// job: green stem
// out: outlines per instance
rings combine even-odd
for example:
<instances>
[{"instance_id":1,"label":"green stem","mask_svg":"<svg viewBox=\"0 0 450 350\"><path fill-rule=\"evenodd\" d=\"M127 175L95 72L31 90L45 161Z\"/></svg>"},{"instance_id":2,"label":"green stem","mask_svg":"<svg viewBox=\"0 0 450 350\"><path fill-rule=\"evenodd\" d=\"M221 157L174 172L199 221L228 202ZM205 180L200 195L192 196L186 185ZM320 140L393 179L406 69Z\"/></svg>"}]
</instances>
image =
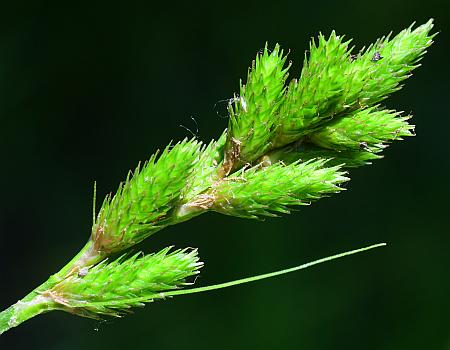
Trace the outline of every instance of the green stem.
<instances>
[{"instance_id":1,"label":"green stem","mask_svg":"<svg viewBox=\"0 0 450 350\"><path fill-rule=\"evenodd\" d=\"M53 275L45 282L39 286L19 301L0 313L0 334L39 314L60 308L51 298L44 296L44 292L49 290L69 275L77 271L84 266L95 264L100 261L103 257L93 250L92 242L89 240L87 244L83 247L77 255L57 273Z\"/></svg>"},{"instance_id":2,"label":"green stem","mask_svg":"<svg viewBox=\"0 0 450 350\"><path fill-rule=\"evenodd\" d=\"M58 304L48 297L39 295L28 301L24 301L22 300L11 306L7 309L0 313L0 334L1 334L10 329L17 326L27 320L42 313L58 309Z\"/></svg>"}]
</instances>

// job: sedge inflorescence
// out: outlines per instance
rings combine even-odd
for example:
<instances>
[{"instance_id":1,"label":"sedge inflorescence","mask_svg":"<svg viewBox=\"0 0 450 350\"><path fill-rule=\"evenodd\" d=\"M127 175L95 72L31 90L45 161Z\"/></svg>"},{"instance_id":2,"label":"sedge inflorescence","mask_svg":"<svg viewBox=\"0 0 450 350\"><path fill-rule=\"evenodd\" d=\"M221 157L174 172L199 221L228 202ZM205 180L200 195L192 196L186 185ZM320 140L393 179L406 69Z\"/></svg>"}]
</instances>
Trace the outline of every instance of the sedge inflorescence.
<instances>
[{"instance_id":1,"label":"sedge inflorescence","mask_svg":"<svg viewBox=\"0 0 450 350\"><path fill-rule=\"evenodd\" d=\"M342 184L349 180L347 169L368 164L379 157L390 142L414 135L414 127L407 122L411 116L383 107L381 103L390 94L400 89L404 80L409 77L432 42L431 28L432 20L416 28L410 27L393 36L384 37L358 52L350 46L351 42L333 32L327 37L321 34L311 42L300 76L287 82L290 63L278 43L271 51L268 45L258 54L250 67L246 81L240 83L239 92L228 103L229 118L228 127L218 139L205 144L193 138L170 145L131 172L114 195L107 196L95 218L89 241L79 254L59 272L18 303L0 314L0 333L39 313L57 309L89 317L104 315L118 316L125 310L165 296L189 283L202 265L195 249L172 250L167 248L150 255L137 254L114 259L114 254L123 252L167 226L182 222L209 211L246 218L259 218L286 213L294 206L303 205L343 190Z\"/></svg>"}]
</instances>

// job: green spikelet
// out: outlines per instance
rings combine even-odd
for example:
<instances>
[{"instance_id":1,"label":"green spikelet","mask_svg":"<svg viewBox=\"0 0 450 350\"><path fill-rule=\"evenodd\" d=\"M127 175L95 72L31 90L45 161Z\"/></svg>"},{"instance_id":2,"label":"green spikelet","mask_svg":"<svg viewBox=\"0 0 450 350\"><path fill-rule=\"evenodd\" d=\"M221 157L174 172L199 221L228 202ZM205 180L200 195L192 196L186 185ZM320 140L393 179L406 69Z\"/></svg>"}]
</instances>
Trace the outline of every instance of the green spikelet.
<instances>
[{"instance_id":1,"label":"green spikelet","mask_svg":"<svg viewBox=\"0 0 450 350\"><path fill-rule=\"evenodd\" d=\"M418 62L431 44L434 36L429 34L433 26L431 20L413 31L411 27L404 30L392 39L382 38L365 50L354 56L350 54L348 47L349 42L345 42L333 32L328 41L321 35L317 46L312 41L309 61L306 58L299 83L293 80L289 86L286 97L286 102L281 108L280 124L274 144L274 148L281 147L317 130L320 124L334 117L352 113L352 111L372 106L401 88L400 83L410 76L412 70L418 67Z\"/></svg>"},{"instance_id":2,"label":"green spikelet","mask_svg":"<svg viewBox=\"0 0 450 350\"><path fill-rule=\"evenodd\" d=\"M100 314L105 314L118 317L125 309L142 305L164 296L163 292L178 289L192 283L187 283L186 279L199 273L199 269L203 266L197 255L197 250L177 250L170 252L170 246L157 253L144 256L138 253L129 258L122 257L110 263L104 261L92 267L80 271L77 275L73 275L58 284L45 294L52 296L62 310L89 317L96 317Z\"/></svg>"},{"instance_id":3,"label":"green spikelet","mask_svg":"<svg viewBox=\"0 0 450 350\"><path fill-rule=\"evenodd\" d=\"M388 110L384 110L373 107L353 113L346 117L333 120L325 126L318 132L311 134L309 138L310 142L324 148L341 151L346 150L359 150L363 149L372 152L378 152L387 146L384 144L389 141L399 140L403 137L413 135L414 127L406 122L411 116L400 117L398 113Z\"/></svg>"},{"instance_id":4,"label":"green spikelet","mask_svg":"<svg viewBox=\"0 0 450 350\"><path fill-rule=\"evenodd\" d=\"M233 99L234 103L230 105L229 133L226 141L224 171L225 175L244 164L252 162L264 154L271 146L271 138L277 124L277 117L284 91L284 85L289 67L284 68L286 57L278 44L271 53L266 46L262 54L258 54L249 71L246 86L241 81L240 96Z\"/></svg>"},{"instance_id":5,"label":"green spikelet","mask_svg":"<svg viewBox=\"0 0 450 350\"><path fill-rule=\"evenodd\" d=\"M172 147L168 146L157 160L156 154L141 168L137 167L133 175L130 173L125 183L121 184L115 196L106 198L99 213L92 230L92 240L96 251L102 252L106 255L123 250L136 244L157 231L171 223L172 217L168 214L177 202L181 200L180 195L187 182L188 177L199 158L201 144L194 140L185 140Z\"/></svg>"},{"instance_id":6,"label":"green spikelet","mask_svg":"<svg viewBox=\"0 0 450 350\"><path fill-rule=\"evenodd\" d=\"M317 46L313 38L310 46L310 52L309 59L305 56L301 77L299 81L295 80L291 81L283 104L280 113L280 123L277 130L277 136L274 142L274 147L280 147L297 140L301 136L324 120L333 117L342 106L343 82L344 78L342 72L348 64L349 58L348 47L349 41L343 43L343 37L340 37L333 31L328 40L321 33Z\"/></svg>"},{"instance_id":7,"label":"green spikelet","mask_svg":"<svg viewBox=\"0 0 450 350\"><path fill-rule=\"evenodd\" d=\"M380 109L376 107L372 107L352 113L346 117L334 119L322 127L318 132L314 133L303 139L301 143L288 146L271 152L266 156L270 162L282 161L287 164L298 161L303 162L318 158L329 159L328 165L344 165L348 167L355 167L370 164L372 160L381 158L380 152L386 148L389 142L401 139L406 136L413 136L414 126L407 123L411 116L400 117L400 113L393 111Z\"/></svg>"},{"instance_id":8,"label":"green spikelet","mask_svg":"<svg viewBox=\"0 0 450 350\"><path fill-rule=\"evenodd\" d=\"M419 66L418 62L431 44L434 36L429 34L433 26L432 19L425 24L418 27L412 31L412 25L408 28L402 31L391 40L388 37L377 40L375 44L369 46L367 50L360 52L349 64L344 74L349 77L348 81L345 88L345 104L363 108L373 105L384 99L390 94L402 88L401 82L411 76L411 72Z\"/></svg>"},{"instance_id":9,"label":"green spikelet","mask_svg":"<svg viewBox=\"0 0 450 350\"><path fill-rule=\"evenodd\" d=\"M316 160L308 162L300 163L296 162L286 166L281 163L277 163L263 168L255 167L241 172L219 183L211 193L215 198L213 210L229 215L250 218L257 218L261 216L276 216L276 213L289 213L289 207L297 205L307 205L309 202L342 190L339 184L349 180L340 169L340 167L324 167L326 160Z\"/></svg>"}]
</instances>

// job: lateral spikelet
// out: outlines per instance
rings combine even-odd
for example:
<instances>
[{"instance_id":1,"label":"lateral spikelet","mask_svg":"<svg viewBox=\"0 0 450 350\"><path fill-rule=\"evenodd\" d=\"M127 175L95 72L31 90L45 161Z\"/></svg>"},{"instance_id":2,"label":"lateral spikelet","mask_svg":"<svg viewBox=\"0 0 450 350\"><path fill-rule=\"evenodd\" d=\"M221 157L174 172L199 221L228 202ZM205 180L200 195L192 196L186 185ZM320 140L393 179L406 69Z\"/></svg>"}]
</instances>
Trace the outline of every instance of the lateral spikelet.
<instances>
[{"instance_id":1,"label":"lateral spikelet","mask_svg":"<svg viewBox=\"0 0 450 350\"><path fill-rule=\"evenodd\" d=\"M240 95L235 97L229 108L229 131L225 149L225 162L232 162L232 166L226 173L246 163L251 163L265 153L271 146L272 132L276 129L278 112L283 96L285 83L289 66L284 68L286 57L278 44L270 53L267 44L262 54L258 54L249 71L246 84L240 83Z\"/></svg>"},{"instance_id":2,"label":"lateral spikelet","mask_svg":"<svg viewBox=\"0 0 450 350\"><path fill-rule=\"evenodd\" d=\"M181 200L180 195L182 190L186 185L188 177L199 158L201 143L195 140L185 140L172 146L168 146L159 157L155 154L142 167L138 166L133 174L129 173L127 180L120 186L114 197L106 197L92 230L92 238L96 250L108 254L123 250L141 241L170 223L172 218L167 215L176 203Z\"/></svg>"},{"instance_id":3,"label":"lateral spikelet","mask_svg":"<svg viewBox=\"0 0 450 350\"><path fill-rule=\"evenodd\" d=\"M196 249L189 249L177 250L170 252L170 246L157 253L144 256L138 253L130 257L123 256L108 264L106 260L76 275L71 276L58 284L48 293L57 301L64 310L88 317L95 317L100 314L115 316L121 315L123 311L132 307L141 306L156 299L165 297L163 292L181 288L189 284L186 279L197 274L204 263L199 262Z\"/></svg>"},{"instance_id":4,"label":"lateral spikelet","mask_svg":"<svg viewBox=\"0 0 450 350\"><path fill-rule=\"evenodd\" d=\"M296 162L286 166L280 162L263 168L254 168L242 171L217 185L212 192L216 198L213 210L229 215L247 218L258 218L262 216L274 216L278 213L289 213L289 207L308 204L312 201L342 190L340 184L349 180L339 166L333 167L325 167L326 160L315 160L302 163Z\"/></svg>"}]
</instances>

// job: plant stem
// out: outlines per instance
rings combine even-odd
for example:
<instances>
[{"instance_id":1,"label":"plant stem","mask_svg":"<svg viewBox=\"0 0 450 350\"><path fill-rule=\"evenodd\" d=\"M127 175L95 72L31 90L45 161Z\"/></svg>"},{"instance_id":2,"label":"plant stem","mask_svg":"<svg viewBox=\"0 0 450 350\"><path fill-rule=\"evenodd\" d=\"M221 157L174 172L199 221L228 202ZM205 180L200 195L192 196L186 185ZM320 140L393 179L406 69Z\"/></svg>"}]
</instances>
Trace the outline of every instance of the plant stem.
<instances>
[{"instance_id":1,"label":"plant stem","mask_svg":"<svg viewBox=\"0 0 450 350\"><path fill-rule=\"evenodd\" d=\"M62 308L60 304L56 303L51 297L45 295L45 292L48 291L65 278L70 275L79 271L82 267L94 264L102 260L103 257L93 250L93 245L90 239L87 244L83 247L77 255L57 273L52 275L48 280L36 288L22 299L16 303L0 313L0 334L12 328L33 317L46 312Z\"/></svg>"},{"instance_id":2,"label":"plant stem","mask_svg":"<svg viewBox=\"0 0 450 350\"><path fill-rule=\"evenodd\" d=\"M7 309L0 313L0 334L1 334L10 329L17 326L27 320L42 313L58 309L58 305L51 298L39 295L37 295L31 300L27 302L22 300L11 306Z\"/></svg>"}]
</instances>

